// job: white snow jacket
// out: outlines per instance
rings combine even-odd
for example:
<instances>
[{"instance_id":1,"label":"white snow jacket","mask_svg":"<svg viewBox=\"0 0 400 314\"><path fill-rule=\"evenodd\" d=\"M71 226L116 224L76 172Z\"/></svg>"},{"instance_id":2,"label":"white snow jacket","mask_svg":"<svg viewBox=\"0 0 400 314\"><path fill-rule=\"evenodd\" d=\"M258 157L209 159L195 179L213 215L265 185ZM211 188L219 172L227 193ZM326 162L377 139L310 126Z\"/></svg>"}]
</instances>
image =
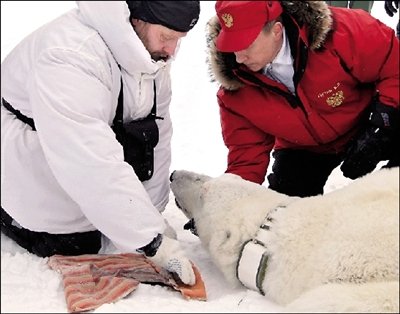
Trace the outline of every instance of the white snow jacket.
<instances>
[{"instance_id":1,"label":"white snow jacket","mask_svg":"<svg viewBox=\"0 0 400 314\"><path fill-rule=\"evenodd\" d=\"M70 11L34 32L22 41L6 58L1 66L1 96L23 114L34 119L37 131L19 120L1 105L1 205L20 225L27 229L52 233L72 233L99 229L121 251L129 252L147 244L159 233L163 233L166 225L160 213L168 202L169 190L170 144L172 129L169 108L171 98L170 61L154 62L129 23L129 10L125 1L77 1L78 8ZM154 176L144 183L139 181L131 166L124 161L123 150L110 127L115 116L120 88L121 73L117 64L122 66L122 77L124 85L124 121L148 116L153 104L153 79L156 83L157 113L164 120L157 120L160 136L159 142L155 149Z\"/></svg>"}]
</instances>

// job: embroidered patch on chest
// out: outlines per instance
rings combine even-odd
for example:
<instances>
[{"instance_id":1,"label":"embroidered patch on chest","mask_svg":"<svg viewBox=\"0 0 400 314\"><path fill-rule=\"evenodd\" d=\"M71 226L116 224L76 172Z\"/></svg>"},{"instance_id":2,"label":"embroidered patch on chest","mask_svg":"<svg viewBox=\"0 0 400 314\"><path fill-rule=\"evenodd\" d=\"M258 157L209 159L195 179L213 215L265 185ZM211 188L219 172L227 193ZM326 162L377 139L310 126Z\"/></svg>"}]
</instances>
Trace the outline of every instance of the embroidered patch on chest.
<instances>
[{"instance_id":1,"label":"embroidered patch on chest","mask_svg":"<svg viewBox=\"0 0 400 314\"><path fill-rule=\"evenodd\" d=\"M332 107L334 108L339 106L343 103L344 99L344 95L343 91L338 91L326 99L327 104Z\"/></svg>"}]
</instances>

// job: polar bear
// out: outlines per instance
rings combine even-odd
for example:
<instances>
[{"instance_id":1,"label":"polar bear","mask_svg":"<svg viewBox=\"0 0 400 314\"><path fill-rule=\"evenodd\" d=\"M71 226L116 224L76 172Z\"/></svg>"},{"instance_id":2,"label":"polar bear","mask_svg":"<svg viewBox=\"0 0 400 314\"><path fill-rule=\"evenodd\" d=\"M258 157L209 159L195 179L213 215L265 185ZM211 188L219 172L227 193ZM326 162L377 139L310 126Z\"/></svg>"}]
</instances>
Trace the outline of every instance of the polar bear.
<instances>
[{"instance_id":1,"label":"polar bear","mask_svg":"<svg viewBox=\"0 0 400 314\"><path fill-rule=\"evenodd\" d=\"M184 170L176 170L171 175L171 189L178 205L189 219L193 218L200 240L221 272L229 283L235 286L242 284L263 294L270 299L285 306L287 312L399 312L399 167L376 171L357 180L342 188L324 195L303 198L286 196L232 174L224 174L216 178Z\"/></svg>"}]
</instances>

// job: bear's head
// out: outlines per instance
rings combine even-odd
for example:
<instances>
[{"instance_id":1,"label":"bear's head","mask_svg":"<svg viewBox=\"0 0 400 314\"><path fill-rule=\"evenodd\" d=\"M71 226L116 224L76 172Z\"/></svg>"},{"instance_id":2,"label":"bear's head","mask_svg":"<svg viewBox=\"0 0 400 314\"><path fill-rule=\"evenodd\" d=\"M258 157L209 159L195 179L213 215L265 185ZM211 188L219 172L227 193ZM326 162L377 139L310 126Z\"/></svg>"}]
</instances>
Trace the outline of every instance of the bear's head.
<instances>
[{"instance_id":1,"label":"bear's head","mask_svg":"<svg viewBox=\"0 0 400 314\"><path fill-rule=\"evenodd\" d=\"M235 174L224 174L215 178L183 170L175 170L171 176L171 189L178 205L188 218L193 218L195 223L198 235L203 245L209 252L214 261L226 278L232 284L238 284L239 282L236 277L236 267L244 243L253 238L268 213L272 209L271 204L276 204L277 197L281 199L282 195L255 183L244 180Z\"/></svg>"}]
</instances>

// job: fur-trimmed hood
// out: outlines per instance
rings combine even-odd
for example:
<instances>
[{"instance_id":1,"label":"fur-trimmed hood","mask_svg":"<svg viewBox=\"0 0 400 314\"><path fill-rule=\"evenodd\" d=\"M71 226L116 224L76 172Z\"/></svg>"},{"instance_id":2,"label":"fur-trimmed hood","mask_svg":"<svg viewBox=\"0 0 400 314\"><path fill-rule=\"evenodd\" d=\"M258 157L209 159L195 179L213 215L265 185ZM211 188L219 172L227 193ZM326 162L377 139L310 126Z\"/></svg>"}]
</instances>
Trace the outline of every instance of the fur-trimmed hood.
<instances>
[{"instance_id":1,"label":"fur-trimmed hood","mask_svg":"<svg viewBox=\"0 0 400 314\"><path fill-rule=\"evenodd\" d=\"M292 16L300 25L304 24L308 25L309 37L309 49L314 50L320 48L323 44L332 26L332 22L331 13L327 4L323 1L281 1L284 12ZM225 88L229 90L234 90L240 88L243 84L235 76L232 72L232 63L236 63L233 53L224 53L217 51L215 43L217 37L221 29L217 16L213 16L209 21L207 25L207 41L208 53L207 62L209 69L210 76L213 81L217 81Z\"/></svg>"}]
</instances>

